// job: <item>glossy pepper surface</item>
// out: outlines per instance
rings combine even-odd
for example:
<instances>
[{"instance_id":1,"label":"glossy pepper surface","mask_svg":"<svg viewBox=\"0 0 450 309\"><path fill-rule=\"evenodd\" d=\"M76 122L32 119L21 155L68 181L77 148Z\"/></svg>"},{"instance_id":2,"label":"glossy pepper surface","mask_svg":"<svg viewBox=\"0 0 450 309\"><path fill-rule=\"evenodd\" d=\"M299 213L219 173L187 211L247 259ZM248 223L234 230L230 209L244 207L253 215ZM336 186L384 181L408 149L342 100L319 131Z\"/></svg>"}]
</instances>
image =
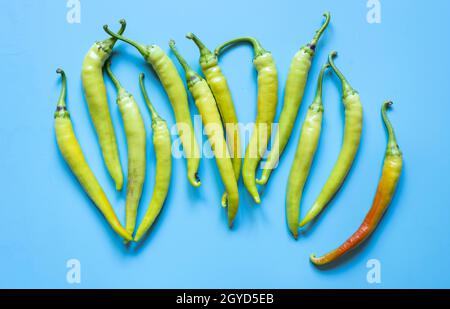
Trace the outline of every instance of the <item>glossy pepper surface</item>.
<instances>
[{"instance_id":1,"label":"glossy pepper surface","mask_svg":"<svg viewBox=\"0 0 450 309\"><path fill-rule=\"evenodd\" d=\"M187 177L192 186L199 187L201 183L198 173L200 158L200 151L194 131L191 114L189 109L187 93L182 80L173 62L159 46L155 45L142 45L119 34L113 33L106 24L103 29L110 35L115 38L123 41L135 47L141 54L148 64L149 63L158 76L169 98L176 120L177 131L184 151L187 162Z\"/></svg>"},{"instance_id":2,"label":"glossy pepper surface","mask_svg":"<svg viewBox=\"0 0 450 309\"><path fill-rule=\"evenodd\" d=\"M219 111L212 93L206 81L199 74L192 70L185 60L175 47L175 43L172 39L169 44L170 48L175 55L182 66L185 72L189 90L194 98L195 104L201 116L205 131L213 151L220 175L226 191L226 205L228 208L228 226L232 227L234 219L237 213L239 204L239 195L237 183L234 172L232 163L224 135L224 132Z\"/></svg>"},{"instance_id":3,"label":"glossy pepper surface","mask_svg":"<svg viewBox=\"0 0 450 309\"><path fill-rule=\"evenodd\" d=\"M156 159L155 183L151 200L145 215L137 230L134 240L139 241L151 227L160 213L166 199L169 189L172 171L171 139L169 130L166 122L157 112L150 100L144 85L144 74L141 73L140 78L140 85L143 96L147 106L151 114L153 137L153 143Z\"/></svg>"},{"instance_id":4,"label":"glossy pepper surface","mask_svg":"<svg viewBox=\"0 0 450 309\"><path fill-rule=\"evenodd\" d=\"M277 134L275 134L272 148L264 165L261 177L257 180L257 184L263 185L267 183L269 178L279 161L280 157L284 150L288 142L292 132L303 97L306 84L314 55L315 55L317 45L320 38L330 22L330 15L327 11L324 15L326 19L322 26L316 33L311 42L301 48L294 56L291 63L287 79L285 88L283 108L279 117L278 130Z\"/></svg>"},{"instance_id":5,"label":"glossy pepper surface","mask_svg":"<svg viewBox=\"0 0 450 309\"><path fill-rule=\"evenodd\" d=\"M131 240L132 236L121 225L107 197L91 169L86 161L79 143L75 135L69 113L67 109L65 100L67 83L65 72L59 68L56 72L62 76L62 83L61 93L57 104L57 108L54 117L54 124L57 143L63 157L66 162L86 193L104 216L114 231L126 240Z\"/></svg>"},{"instance_id":6,"label":"glossy pepper surface","mask_svg":"<svg viewBox=\"0 0 450 309\"><path fill-rule=\"evenodd\" d=\"M397 143L392 125L387 116L386 109L393 104L389 100L382 105L382 118L388 133L388 140L381 177L378 186L372 206L358 230L346 241L338 248L320 257L316 257L313 253L310 258L311 262L317 265L324 265L332 262L354 249L366 240L373 232L381 220L393 197L399 180L401 175L403 163L402 153Z\"/></svg>"},{"instance_id":7,"label":"glossy pepper surface","mask_svg":"<svg viewBox=\"0 0 450 309\"><path fill-rule=\"evenodd\" d=\"M114 129L110 114L107 97L106 89L103 76L103 67L105 63L110 57L114 46L117 40L113 37L105 40L97 42L90 48L83 61L81 77L86 100L91 118L94 125L105 163L108 171L115 182L117 190L121 190L123 186L123 176ZM121 26L119 33L122 34L126 28L126 24L125 20L120 20Z\"/></svg>"},{"instance_id":8,"label":"glossy pepper surface","mask_svg":"<svg viewBox=\"0 0 450 309\"><path fill-rule=\"evenodd\" d=\"M323 114L322 91L322 86L324 74L329 64L323 66L319 75L317 89L315 98L309 107L301 131L301 133L289 176L286 195L286 215L288 227L294 238L297 239L298 235L299 222L300 204L304 186L308 177L312 162L318 146L321 131Z\"/></svg>"},{"instance_id":9,"label":"glossy pepper surface","mask_svg":"<svg viewBox=\"0 0 450 309\"><path fill-rule=\"evenodd\" d=\"M126 202L126 228L129 233L133 234L135 228L138 208L140 201L144 184L146 171L146 133L143 119L138 106L132 94L124 89L111 70L109 60L105 67L108 74L115 86L117 91L117 102L122 118L124 125L127 142L128 164L128 170Z\"/></svg>"},{"instance_id":10,"label":"glossy pepper surface","mask_svg":"<svg viewBox=\"0 0 450 309\"><path fill-rule=\"evenodd\" d=\"M199 61L203 73L216 101L226 133L226 139L232 160L236 180L239 182L242 159L241 143L239 131L238 120L231 94L227 81L218 64L217 56L207 48L199 38L194 33L187 33L186 37L192 40L197 46L200 52L200 57ZM226 194L222 200L222 205L225 206L226 198Z\"/></svg>"},{"instance_id":11,"label":"glossy pepper surface","mask_svg":"<svg viewBox=\"0 0 450 309\"><path fill-rule=\"evenodd\" d=\"M345 117L344 136L342 146L338 158L328 179L314 204L299 225L303 227L317 217L320 213L332 199L341 187L352 165L358 150L360 144L363 121L363 111L359 93L351 87L347 80L340 71L334 64L333 58L337 56L336 51L329 54L329 63L333 70L338 76L342 84L342 98L345 110Z\"/></svg>"},{"instance_id":12,"label":"glossy pepper surface","mask_svg":"<svg viewBox=\"0 0 450 309\"><path fill-rule=\"evenodd\" d=\"M261 203L260 197L256 183L256 171L263 156L266 151L271 135L273 122L275 117L278 98L278 75L274 59L271 53L263 48L260 42L256 39L252 37L241 37L229 41L222 44L214 50L217 56L226 48L231 45L243 43L249 43L253 46L254 54L253 63L258 73L258 85L257 114L252 135L246 149L243 166L242 173L244 183L248 191L256 203Z\"/></svg>"}]
</instances>

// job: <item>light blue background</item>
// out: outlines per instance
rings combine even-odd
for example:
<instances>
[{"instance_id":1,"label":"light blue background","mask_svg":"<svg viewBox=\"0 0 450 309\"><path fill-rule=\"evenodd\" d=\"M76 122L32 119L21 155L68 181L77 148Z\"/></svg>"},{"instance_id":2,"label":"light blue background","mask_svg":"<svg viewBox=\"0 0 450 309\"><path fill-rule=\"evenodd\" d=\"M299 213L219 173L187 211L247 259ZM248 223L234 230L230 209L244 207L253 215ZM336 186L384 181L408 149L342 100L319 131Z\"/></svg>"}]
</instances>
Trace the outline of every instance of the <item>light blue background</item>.
<instances>
[{"instance_id":1,"label":"light blue background","mask_svg":"<svg viewBox=\"0 0 450 309\"><path fill-rule=\"evenodd\" d=\"M382 24L368 24L366 0L328 1L294 1L280 0L271 2L232 0L215 3L211 1L81 1L81 24L69 24L66 20L66 1L21 1L0 2L1 31L0 52L2 94L0 106L0 219L0 288L9 288L303 288L450 288L450 260L450 200L448 192L450 144L449 124L450 102L448 81L450 45L450 1L434 1L382 0ZM278 168L263 193L261 206L253 205L241 182L241 203L234 230L226 227L226 214L219 204L222 187L214 160L202 160L200 170L203 186L196 191L187 183L184 160L175 160L170 191L165 207L152 233L140 248L126 249L83 192L60 156L54 137L53 114L61 84L54 70L61 66L69 76L68 104L77 135L90 164L122 220L124 216L124 193L116 193L104 166L82 93L80 71L84 55L93 42L106 37L101 25L107 23L115 30L121 17L128 20L126 35L143 43L158 44L168 52L168 39L175 38L182 53L197 70L198 50L183 35L188 31L196 32L211 49L223 41L241 35L254 35L274 54L279 72L281 99L290 61L299 47L308 42L322 21L321 14L328 9L332 15L331 25L320 42L301 109L289 144ZM296 241L289 236L285 222L284 199L286 183L306 108L313 98L318 71L332 49L341 53L336 62L361 95L365 113L361 147L345 185L311 230ZM380 173L387 138L378 112L384 99L393 99L396 105L390 113L405 160L404 171L394 201L368 244L334 269L318 270L309 263L308 256L313 252L321 254L336 247L357 228L371 205ZM301 212L303 216L321 189L336 159L342 141L343 109L340 100L340 85L334 75L327 75L324 96L325 112L322 138L304 195ZM168 100L149 67L132 47L118 42L112 68L126 88L138 99L150 137L150 119L139 91L138 72L145 71L151 99L171 126L174 119ZM247 45L226 53L221 59L221 65L230 85L240 121L247 124L255 119L256 77L251 61L253 52ZM122 164L126 168L126 142L113 88L107 81L110 107L118 139ZM141 215L148 206L154 180L154 152L149 139L147 179L141 205ZM72 258L81 261L81 285L71 285L66 282L66 261ZM369 284L366 279L368 259L378 259L381 263L381 284ZM197 115L193 102L190 109Z\"/></svg>"}]
</instances>

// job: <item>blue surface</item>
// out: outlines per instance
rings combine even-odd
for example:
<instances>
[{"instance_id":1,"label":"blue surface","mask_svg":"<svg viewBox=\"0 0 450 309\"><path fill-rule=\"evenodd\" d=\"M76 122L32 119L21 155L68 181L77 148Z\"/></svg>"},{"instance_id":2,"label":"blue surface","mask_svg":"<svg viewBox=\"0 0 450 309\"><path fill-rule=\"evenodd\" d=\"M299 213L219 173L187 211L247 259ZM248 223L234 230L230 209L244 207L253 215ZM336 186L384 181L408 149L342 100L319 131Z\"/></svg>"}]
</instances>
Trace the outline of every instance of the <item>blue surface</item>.
<instances>
[{"instance_id":1,"label":"blue surface","mask_svg":"<svg viewBox=\"0 0 450 309\"><path fill-rule=\"evenodd\" d=\"M66 20L66 1L20 1L1 2L0 17L2 24L0 46L2 97L0 105L0 189L0 288L7 288L120 288L410 288L450 288L450 264L447 257L450 252L450 201L448 185L450 147L448 74L450 67L450 1L382 1L382 20L380 24L368 24L366 1L277 1L269 5L254 1L226 1L216 6L210 1L106 1L81 1L81 24L69 24ZM211 49L223 41L241 35L254 35L274 54L279 72L281 99L288 69L293 54L310 39L321 22L325 9L332 13L332 23L320 43L292 138L277 169L262 195L263 205L255 206L240 182L241 204L234 229L230 231L226 224L226 214L219 204L222 187L214 160L202 159L200 171L203 186L195 190L187 183L184 159L174 160L173 178L167 203L152 233L140 248L126 249L110 229L70 173L58 151L53 132L53 114L60 87L55 68L64 67L69 81L68 104L77 135L90 164L122 220L124 216L124 193L116 193L104 166L81 89L80 72L83 57L93 42L106 37L101 27L107 22L114 30L120 17L128 20L126 35L144 43L156 43L168 52L168 39L175 38L182 53L197 70L198 50L183 35L188 31L196 32ZM332 49L341 53L336 62L362 97L365 114L361 147L353 168L342 189L311 230L295 242L289 235L285 223L284 200L286 182L306 108L313 97L318 71ZM405 160L404 171L394 200L380 225L367 245L335 268L319 271L308 262L309 253L324 253L340 244L357 228L371 205L380 173L387 138L378 112L384 99L393 99L396 104L390 113ZM340 85L334 76L328 74L324 86L325 113L322 138L304 195L301 212L303 216L321 189L337 157L342 138L343 110L340 100ZM145 71L151 99L171 126L175 122L168 99L150 69L132 47L118 42L112 68L126 88L137 97L150 136L150 118L139 92L138 72ZM253 52L247 45L226 53L221 59L221 66L229 81L240 121L247 124L255 119L256 77L251 61ZM126 142L112 84L107 81L110 108L119 144L122 163L126 168ZM141 206L141 215L150 200L154 178L154 151L149 141L147 180ZM68 284L66 262L73 257L81 262L81 284ZM369 284L366 279L368 259L378 259L381 264L381 284Z\"/></svg>"}]
</instances>

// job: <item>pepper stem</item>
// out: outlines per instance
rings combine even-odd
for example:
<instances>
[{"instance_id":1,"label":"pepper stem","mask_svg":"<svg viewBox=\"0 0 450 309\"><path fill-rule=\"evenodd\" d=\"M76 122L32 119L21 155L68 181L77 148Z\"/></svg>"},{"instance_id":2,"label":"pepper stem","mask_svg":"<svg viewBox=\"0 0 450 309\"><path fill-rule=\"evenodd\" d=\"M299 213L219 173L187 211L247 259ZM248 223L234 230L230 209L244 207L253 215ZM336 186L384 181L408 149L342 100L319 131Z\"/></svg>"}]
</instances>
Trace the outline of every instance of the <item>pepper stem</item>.
<instances>
[{"instance_id":1,"label":"pepper stem","mask_svg":"<svg viewBox=\"0 0 450 309\"><path fill-rule=\"evenodd\" d=\"M122 35L124 32L126 28L126 26L127 24L125 19L120 19L119 22L121 25L121 26L118 32L116 32L120 35ZM112 37L111 40L112 45L114 45L116 43L117 39L116 37Z\"/></svg>"},{"instance_id":2,"label":"pepper stem","mask_svg":"<svg viewBox=\"0 0 450 309\"><path fill-rule=\"evenodd\" d=\"M117 40L121 40L133 46L145 57L149 56L148 55L148 52L145 46L136 42L137 41L132 40L121 35L121 33L115 33L111 31L108 27L108 25L104 25L103 27L104 31Z\"/></svg>"},{"instance_id":3,"label":"pepper stem","mask_svg":"<svg viewBox=\"0 0 450 309\"><path fill-rule=\"evenodd\" d=\"M196 35L191 32L190 32L186 34L186 38L187 38L193 41L197 46L199 48L200 54L201 57L205 57L213 55L213 54L204 44Z\"/></svg>"},{"instance_id":4,"label":"pepper stem","mask_svg":"<svg viewBox=\"0 0 450 309\"><path fill-rule=\"evenodd\" d=\"M347 80L342 73L335 65L333 59L337 56L337 52L336 51L332 51L329 55L328 60L328 62L331 66L338 77L341 81L343 90L344 96L349 93L352 92L354 92L354 90L348 82Z\"/></svg>"},{"instance_id":5,"label":"pepper stem","mask_svg":"<svg viewBox=\"0 0 450 309\"><path fill-rule=\"evenodd\" d=\"M197 78L201 79L200 75L198 74L194 71L192 69L187 62L181 55L175 46L176 44L174 40L170 40L169 42L169 46L172 51L183 68L186 74L186 78L188 82L193 80L193 79Z\"/></svg>"},{"instance_id":6,"label":"pepper stem","mask_svg":"<svg viewBox=\"0 0 450 309\"><path fill-rule=\"evenodd\" d=\"M152 119L152 121L156 119L160 118L156 110L150 100L147 93L144 82L144 77L145 77L144 73L141 73L139 76L140 88L147 106L150 111Z\"/></svg>"},{"instance_id":7,"label":"pepper stem","mask_svg":"<svg viewBox=\"0 0 450 309\"><path fill-rule=\"evenodd\" d=\"M393 155L401 153L398 145L392 124L389 119L387 115L387 108L393 105L393 101L385 101L382 106L381 113L382 111L382 116L384 124L388 132L388 141L387 148L386 152Z\"/></svg>"},{"instance_id":8,"label":"pepper stem","mask_svg":"<svg viewBox=\"0 0 450 309\"><path fill-rule=\"evenodd\" d=\"M330 67L330 63L326 63L322 68L319 75L317 84L317 88L315 97L314 102L319 102L320 106L322 103L322 93L323 79L325 71Z\"/></svg>"},{"instance_id":9,"label":"pepper stem","mask_svg":"<svg viewBox=\"0 0 450 309\"><path fill-rule=\"evenodd\" d=\"M322 15L326 18L324 22L320 28L316 32L316 33L313 38L309 44L310 48L313 50L314 50L317 44L323 33L326 29L329 24L330 20L331 17L329 12L326 12Z\"/></svg>"},{"instance_id":10,"label":"pepper stem","mask_svg":"<svg viewBox=\"0 0 450 309\"><path fill-rule=\"evenodd\" d=\"M122 88L121 84L120 83L113 73L111 69L111 62L109 59L105 64L105 69L109 77L112 81L117 91Z\"/></svg>"},{"instance_id":11,"label":"pepper stem","mask_svg":"<svg viewBox=\"0 0 450 309\"><path fill-rule=\"evenodd\" d=\"M215 54L218 56L222 51L224 49L230 45L245 42L249 43L253 45L254 53L254 58L256 58L268 52L268 51L263 48L260 43L256 38L250 37L241 37L225 42L217 47L215 50Z\"/></svg>"},{"instance_id":12,"label":"pepper stem","mask_svg":"<svg viewBox=\"0 0 450 309\"><path fill-rule=\"evenodd\" d=\"M65 72L60 68L59 67L56 71L56 73L61 75L62 81L62 85L59 98L58 100L57 107L65 107L66 105L65 100L66 96L67 82Z\"/></svg>"}]
</instances>

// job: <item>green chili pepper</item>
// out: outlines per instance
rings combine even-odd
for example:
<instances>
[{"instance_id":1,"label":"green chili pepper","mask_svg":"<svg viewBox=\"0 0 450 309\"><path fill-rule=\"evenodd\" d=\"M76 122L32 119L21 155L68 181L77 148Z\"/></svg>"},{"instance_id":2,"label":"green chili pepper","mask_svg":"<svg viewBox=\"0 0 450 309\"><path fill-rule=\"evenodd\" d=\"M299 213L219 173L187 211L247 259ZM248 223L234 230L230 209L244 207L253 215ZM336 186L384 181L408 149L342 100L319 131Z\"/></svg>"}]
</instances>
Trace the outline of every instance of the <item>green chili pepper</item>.
<instances>
[{"instance_id":1,"label":"green chili pepper","mask_svg":"<svg viewBox=\"0 0 450 309\"><path fill-rule=\"evenodd\" d=\"M239 181L241 165L241 144L239 132L238 121L232 98L227 81L218 64L217 56L209 50L197 36L192 33L187 33L186 37L194 42L200 50L200 57L199 61L204 75L216 101L226 133L227 141L234 169L234 173L237 181ZM225 206L226 200L226 193L222 199L222 205Z\"/></svg>"},{"instance_id":2,"label":"green chili pepper","mask_svg":"<svg viewBox=\"0 0 450 309\"><path fill-rule=\"evenodd\" d=\"M129 233L133 234L136 223L137 211L140 200L142 194L142 190L145 178L146 164L146 135L144 123L138 106L133 96L123 88L112 72L110 66L109 60L105 67L108 75L114 84L117 90L117 101L123 121L127 140L128 156L128 173L127 186L126 209L126 228Z\"/></svg>"},{"instance_id":3,"label":"green chili pepper","mask_svg":"<svg viewBox=\"0 0 450 309\"><path fill-rule=\"evenodd\" d=\"M275 136L272 149L269 154L262 171L261 178L256 180L257 184L263 185L266 184L273 170L277 165L280 157L284 150L289 140L298 112L303 97L306 84L318 41L329 24L330 19L330 15L327 11L324 15L325 21L321 27L316 33L310 43L300 49L295 55L291 63L285 88L284 101L283 108L280 115L278 127L278 132Z\"/></svg>"},{"instance_id":4,"label":"green chili pepper","mask_svg":"<svg viewBox=\"0 0 450 309\"><path fill-rule=\"evenodd\" d=\"M109 173L115 182L117 190L121 190L123 185L123 176L114 129L109 110L105 85L104 82L102 69L105 62L110 56L113 48L117 40L114 38L110 38L103 41L97 42L91 47L85 57L83 62L81 75L83 87L91 118L93 122L100 145L105 163ZM126 28L126 24L125 20L120 20L121 26L119 33L122 34Z\"/></svg>"},{"instance_id":5,"label":"green chili pepper","mask_svg":"<svg viewBox=\"0 0 450 309\"><path fill-rule=\"evenodd\" d=\"M277 71L274 60L271 53L265 50L261 45L259 41L251 37L241 37L224 43L215 49L215 54L219 55L223 49L233 44L245 42L252 44L254 51L254 58L253 62L258 73L258 93L257 116L255 122L255 127L246 150L242 172L244 184L256 203L260 203L260 197L256 185L256 170L260 161L266 150L270 138L272 126L275 117L278 94L278 78Z\"/></svg>"},{"instance_id":6,"label":"green chili pepper","mask_svg":"<svg viewBox=\"0 0 450 309\"><path fill-rule=\"evenodd\" d=\"M185 88L176 68L171 60L158 45L154 45L144 46L134 41L112 32L109 30L107 25L104 25L104 30L110 35L115 38L123 41L135 47L141 53L144 58L152 67L158 76L170 100L175 115L178 132L187 160L187 168L188 178L191 184L196 187L202 185L198 176L198 169L200 161L200 156L199 147L195 135L188 103L187 94Z\"/></svg>"},{"instance_id":7,"label":"green chili pepper","mask_svg":"<svg viewBox=\"0 0 450 309\"><path fill-rule=\"evenodd\" d=\"M300 223L300 227L303 227L316 217L330 201L340 188L348 173L351 167L359 147L361 137L362 127L363 113L361 101L358 92L353 89L343 75L334 64L333 59L338 53L333 51L329 56L329 63L341 81L342 85L343 99L345 110L345 119L344 138L341 150L332 172L315 203Z\"/></svg>"},{"instance_id":8,"label":"green chili pepper","mask_svg":"<svg viewBox=\"0 0 450 309\"><path fill-rule=\"evenodd\" d=\"M322 92L322 87L324 72L329 67L328 63L323 66L318 79L316 95L314 100L309 108L303 124L296 152L288 180L286 199L286 214L288 227L295 239L298 237L299 213L299 206L301 199L304 186L308 176L313 159L315 155L320 137L323 113Z\"/></svg>"},{"instance_id":9,"label":"green chili pepper","mask_svg":"<svg viewBox=\"0 0 450 309\"><path fill-rule=\"evenodd\" d=\"M143 81L144 79L144 74L140 73L140 85L143 96L147 106L151 114L153 135L153 142L156 158L156 170L155 183L152 198L147 211L140 225L137 230L134 240L138 242L141 238L153 224L160 212L162 208L168 192L171 178L172 161L171 150L171 139L169 130L166 121L160 117L149 98Z\"/></svg>"},{"instance_id":10,"label":"green chili pepper","mask_svg":"<svg viewBox=\"0 0 450 309\"><path fill-rule=\"evenodd\" d=\"M62 87L55 114L54 115L55 120L54 123L57 143L63 157L84 190L106 219L115 232L126 240L131 240L132 236L123 228L114 212L114 211L103 190L97 180L94 174L87 163L80 146L75 135L69 113L67 110L65 101L66 95L66 89L67 85L66 76L63 70L59 69L56 72L62 76Z\"/></svg>"},{"instance_id":11,"label":"green chili pepper","mask_svg":"<svg viewBox=\"0 0 450 309\"><path fill-rule=\"evenodd\" d=\"M213 95L206 81L201 76L191 69L183 57L179 53L175 46L175 42L171 39L169 46L182 66L186 74L186 80L190 91L201 116L209 142L214 153L218 167L227 195L228 217L228 223L231 228L234 219L238 210L239 196L237 182L234 173L233 167L227 145L224 136L224 132L219 112Z\"/></svg>"},{"instance_id":12,"label":"green chili pepper","mask_svg":"<svg viewBox=\"0 0 450 309\"><path fill-rule=\"evenodd\" d=\"M393 128L386 114L386 108L392 104L391 100L383 103L382 110L382 117L388 133L388 141L381 176L372 206L358 230L346 241L338 248L320 257L316 257L313 253L310 257L311 262L317 265L324 265L333 262L358 246L366 240L373 232L381 220L391 201L395 192L401 174L403 162L402 158L402 154L397 143Z\"/></svg>"}]
</instances>

